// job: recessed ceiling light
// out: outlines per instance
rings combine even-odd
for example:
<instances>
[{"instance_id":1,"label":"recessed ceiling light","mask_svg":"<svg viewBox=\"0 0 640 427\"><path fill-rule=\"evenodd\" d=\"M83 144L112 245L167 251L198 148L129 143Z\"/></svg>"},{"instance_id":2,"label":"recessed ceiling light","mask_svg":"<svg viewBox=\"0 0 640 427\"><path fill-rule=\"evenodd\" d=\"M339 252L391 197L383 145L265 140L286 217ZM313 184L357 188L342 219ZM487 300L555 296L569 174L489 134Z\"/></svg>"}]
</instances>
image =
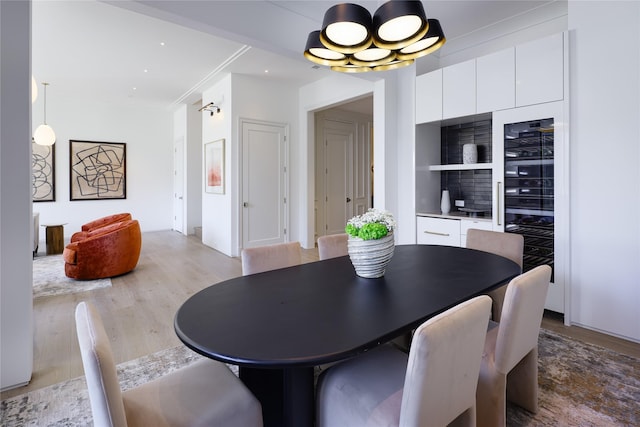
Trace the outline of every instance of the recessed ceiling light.
<instances>
[{"instance_id":1,"label":"recessed ceiling light","mask_svg":"<svg viewBox=\"0 0 640 427\"><path fill-rule=\"evenodd\" d=\"M133 87L133 90L136 91L137 89L137 87Z\"/></svg>"},{"instance_id":2,"label":"recessed ceiling light","mask_svg":"<svg viewBox=\"0 0 640 427\"><path fill-rule=\"evenodd\" d=\"M148 71L148 69L144 69L144 73L147 73Z\"/></svg>"},{"instance_id":3,"label":"recessed ceiling light","mask_svg":"<svg viewBox=\"0 0 640 427\"><path fill-rule=\"evenodd\" d=\"M265 68L264 73L269 73L269 71L270 70L266 69Z\"/></svg>"},{"instance_id":4,"label":"recessed ceiling light","mask_svg":"<svg viewBox=\"0 0 640 427\"><path fill-rule=\"evenodd\" d=\"M161 47L162 46L165 46L165 42L160 42Z\"/></svg>"}]
</instances>

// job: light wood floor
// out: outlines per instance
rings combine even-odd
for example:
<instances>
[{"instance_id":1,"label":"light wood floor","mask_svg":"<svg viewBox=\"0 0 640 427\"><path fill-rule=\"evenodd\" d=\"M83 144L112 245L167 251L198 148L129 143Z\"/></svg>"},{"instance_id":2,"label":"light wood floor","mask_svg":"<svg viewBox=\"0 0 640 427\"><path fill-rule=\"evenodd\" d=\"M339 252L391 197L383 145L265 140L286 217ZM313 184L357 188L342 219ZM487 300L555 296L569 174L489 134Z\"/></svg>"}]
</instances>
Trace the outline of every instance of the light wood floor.
<instances>
[{"instance_id":1,"label":"light wood floor","mask_svg":"<svg viewBox=\"0 0 640 427\"><path fill-rule=\"evenodd\" d=\"M194 236L187 237L172 231L143 233L143 244L141 256L138 266L132 273L112 279L112 287L85 292L39 299L34 302L34 367L32 380L27 386L1 392L0 400L83 375L83 369L75 331L74 310L78 302L85 300L93 302L100 312L111 340L116 363L120 363L181 344L174 332L173 319L178 307L192 294L212 284L241 275L241 266L239 258L231 258L204 245ZM558 315L547 313L543 321L543 327L588 342L607 347L619 352L640 358L640 345L577 327L566 327ZM303 250L303 262L317 261L317 250Z\"/></svg>"}]
</instances>

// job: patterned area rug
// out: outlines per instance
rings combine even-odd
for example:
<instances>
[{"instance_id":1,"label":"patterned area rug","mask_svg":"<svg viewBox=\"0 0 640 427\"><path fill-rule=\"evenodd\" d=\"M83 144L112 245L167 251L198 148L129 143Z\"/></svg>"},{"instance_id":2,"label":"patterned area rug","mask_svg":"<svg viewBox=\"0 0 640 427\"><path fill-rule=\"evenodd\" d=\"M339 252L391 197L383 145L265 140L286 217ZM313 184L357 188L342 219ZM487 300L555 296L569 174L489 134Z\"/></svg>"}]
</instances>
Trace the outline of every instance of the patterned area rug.
<instances>
[{"instance_id":1,"label":"patterned area rug","mask_svg":"<svg viewBox=\"0 0 640 427\"><path fill-rule=\"evenodd\" d=\"M508 406L507 417L509 426L640 426L640 359L622 355L600 347L582 343L542 329L539 342L539 355L540 411L535 415L513 405ZM7 427L28 426L86 426L91 424L92 418L84 376L2 401L0 405L1 416L0 424ZM127 390L197 360L201 357L182 345L118 365L118 373L122 388ZM237 367L230 367L237 375Z\"/></svg>"},{"instance_id":2,"label":"patterned area rug","mask_svg":"<svg viewBox=\"0 0 640 427\"><path fill-rule=\"evenodd\" d=\"M77 280L66 277L64 271L64 261L61 255L51 255L43 257L36 257L33 261L33 287L34 299L37 298L53 296L72 293L83 292L111 286L111 279L83 280Z\"/></svg>"}]
</instances>

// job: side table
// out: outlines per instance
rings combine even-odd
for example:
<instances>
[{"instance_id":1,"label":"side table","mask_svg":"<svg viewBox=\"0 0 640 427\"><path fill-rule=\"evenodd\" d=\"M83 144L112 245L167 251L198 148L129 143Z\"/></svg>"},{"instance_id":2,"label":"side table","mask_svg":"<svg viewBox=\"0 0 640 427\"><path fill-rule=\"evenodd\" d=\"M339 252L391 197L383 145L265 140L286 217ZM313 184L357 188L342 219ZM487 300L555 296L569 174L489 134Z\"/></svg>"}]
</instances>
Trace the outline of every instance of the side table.
<instances>
[{"instance_id":1,"label":"side table","mask_svg":"<svg viewBox=\"0 0 640 427\"><path fill-rule=\"evenodd\" d=\"M58 254L62 253L64 249L64 233L63 229L65 224L44 224L41 226L45 227L46 233L46 255Z\"/></svg>"}]
</instances>

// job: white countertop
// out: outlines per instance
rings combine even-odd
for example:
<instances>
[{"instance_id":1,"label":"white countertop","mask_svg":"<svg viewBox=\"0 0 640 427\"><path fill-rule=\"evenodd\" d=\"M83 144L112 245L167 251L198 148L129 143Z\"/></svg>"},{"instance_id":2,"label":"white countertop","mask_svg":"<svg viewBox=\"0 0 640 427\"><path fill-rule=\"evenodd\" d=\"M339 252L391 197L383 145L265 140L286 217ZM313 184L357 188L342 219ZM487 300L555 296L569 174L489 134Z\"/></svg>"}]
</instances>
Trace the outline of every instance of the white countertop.
<instances>
[{"instance_id":1,"label":"white countertop","mask_svg":"<svg viewBox=\"0 0 640 427\"><path fill-rule=\"evenodd\" d=\"M458 211L452 211L447 214L437 213L431 213L419 212L415 214L418 216L438 218L449 219L454 219L459 220L464 219L476 221L491 222L493 217L487 215L483 216L469 216L467 213Z\"/></svg>"}]
</instances>

